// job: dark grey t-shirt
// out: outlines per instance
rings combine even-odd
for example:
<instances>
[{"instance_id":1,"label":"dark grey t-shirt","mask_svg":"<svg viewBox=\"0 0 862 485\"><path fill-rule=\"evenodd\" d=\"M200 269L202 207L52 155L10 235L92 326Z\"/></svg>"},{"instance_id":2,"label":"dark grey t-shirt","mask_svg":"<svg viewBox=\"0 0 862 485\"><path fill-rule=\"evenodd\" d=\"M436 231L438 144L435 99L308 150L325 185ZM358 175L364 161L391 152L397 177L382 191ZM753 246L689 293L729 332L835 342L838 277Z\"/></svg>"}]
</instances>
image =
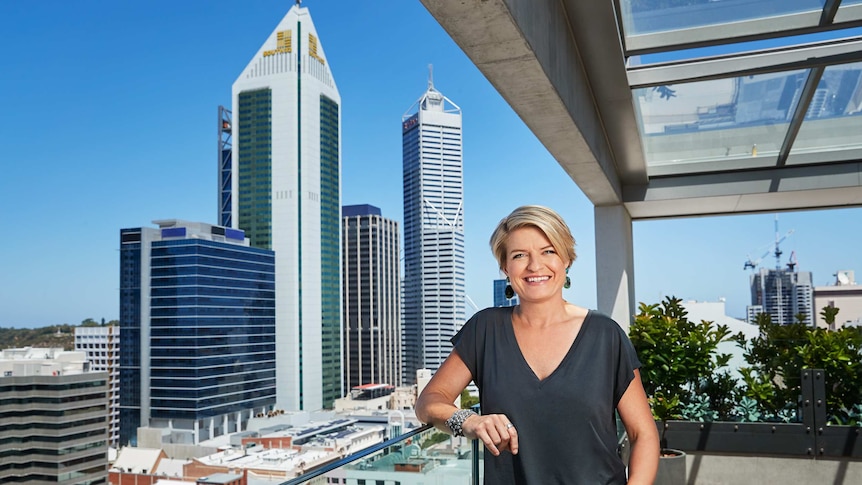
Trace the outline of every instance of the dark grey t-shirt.
<instances>
[{"instance_id":1,"label":"dark grey t-shirt","mask_svg":"<svg viewBox=\"0 0 862 485\"><path fill-rule=\"evenodd\" d=\"M504 452L496 458L486 450L484 456L485 484L626 484L625 466L617 453L615 408L641 364L629 339L620 326L606 315L593 311L589 312L572 346L556 370L542 381L537 378L521 353L516 341L512 324L513 307L485 309L474 315L452 339L455 350L470 370L479 389L482 414L505 414L517 428L519 440L519 454Z\"/></svg>"}]
</instances>

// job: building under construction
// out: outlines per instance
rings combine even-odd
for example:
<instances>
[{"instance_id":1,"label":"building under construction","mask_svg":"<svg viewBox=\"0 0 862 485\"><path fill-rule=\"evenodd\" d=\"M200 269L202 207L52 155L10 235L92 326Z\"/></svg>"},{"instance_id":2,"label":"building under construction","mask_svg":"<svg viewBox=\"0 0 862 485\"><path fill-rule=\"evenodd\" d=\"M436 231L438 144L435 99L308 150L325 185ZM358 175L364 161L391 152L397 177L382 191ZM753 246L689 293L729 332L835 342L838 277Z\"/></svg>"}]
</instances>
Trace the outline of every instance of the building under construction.
<instances>
[{"instance_id":1,"label":"building under construction","mask_svg":"<svg viewBox=\"0 0 862 485\"><path fill-rule=\"evenodd\" d=\"M816 311L813 305L813 294L812 273L808 271L795 271L795 265L788 265L788 267L775 269L761 268L750 276L751 300L751 305L747 307L747 319L749 323L755 323L758 314L765 313L769 315L773 323L784 325L800 322L813 327Z\"/></svg>"}]
</instances>

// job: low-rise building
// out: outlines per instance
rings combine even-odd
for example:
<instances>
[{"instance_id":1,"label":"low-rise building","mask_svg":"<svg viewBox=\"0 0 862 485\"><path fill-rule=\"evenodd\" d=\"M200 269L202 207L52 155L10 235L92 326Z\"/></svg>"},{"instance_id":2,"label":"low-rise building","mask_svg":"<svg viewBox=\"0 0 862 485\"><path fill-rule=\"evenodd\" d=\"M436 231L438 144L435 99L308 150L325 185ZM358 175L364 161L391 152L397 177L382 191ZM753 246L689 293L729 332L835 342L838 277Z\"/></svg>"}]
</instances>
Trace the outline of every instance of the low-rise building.
<instances>
[{"instance_id":1,"label":"low-rise building","mask_svg":"<svg viewBox=\"0 0 862 485\"><path fill-rule=\"evenodd\" d=\"M41 483L54 482L72 485L81 484L104 483L107 478L108 452L108 373L91 371L85 353L54 348L29 348L7 349L0 352L0 459L0 483Z\"/></svg>"},{"instance_id":2,"label":"low-rise building","mask_svg":"<svg viewBox=\"0 0 862 485\"><path fill-rule=\"evenodd\" d=\"M862 285L856 283L853 270L842 270L835 273L836 279L833 285L814 287L814 303L816 311L816 326L835 330L844 326L862 326ZM833 307L838 309L834 323L830 328L821 313L824 307Z\"/></svg>"}]
</instances>

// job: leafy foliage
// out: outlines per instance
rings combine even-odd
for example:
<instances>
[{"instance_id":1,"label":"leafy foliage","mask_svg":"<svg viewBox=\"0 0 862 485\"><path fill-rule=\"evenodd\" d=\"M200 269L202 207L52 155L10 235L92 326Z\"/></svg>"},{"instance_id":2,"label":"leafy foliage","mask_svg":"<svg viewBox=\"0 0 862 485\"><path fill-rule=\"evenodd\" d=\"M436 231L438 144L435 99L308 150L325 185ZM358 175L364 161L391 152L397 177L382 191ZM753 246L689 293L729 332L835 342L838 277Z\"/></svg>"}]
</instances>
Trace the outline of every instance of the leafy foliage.
<instances>
[{"instance_id":1,"label":"leafy foliage","mask_svg":"<svg viewBox=\"0 0 862 485\"><path fill-rule=\"evenodd\" d=\"M682 413L682 417L687 420L703 422L706 421L715 421L718 417L718 413L710 408L709 397L703 394L694 396L693 400L684 406Z\"/></svg>"},{"instance_id":2,"label":"leafy foliage","mask_svg":"<svg viewBox=\"0 0 862 485\"><path fill-rule=\"evenodd\" d=\"M439 432L435 432L421 443L420 448L425 449L437 444L444 442L449 439L449 435L445 433Z\"/></svg>"},{"instance_id":3,"label":"leafy foliage","mask_svg":"<svg viewBox=\"0 0 862 485\"><path fill-rule=\"evenodd\" d=\"M668 297L659 304L640 304L638 313L630 329L629 336L642 363L641 374L645 390L649 398L654 417L662 421L682 417L682 402L691 403L694 397L707 383L707 377L713 375L720 368L726 366L730 358L730 354L718 354L717 346L726 339L730 333L726 326L707 321L696 323L687 319L687 312L677 297Z\"/></svg>"},{"instance_id":4,"label":"leafy foliage","mask_svg":"<svg viewBox=\"0 0 862 485\"><path fill-rule=\"evenodd\" d=\"M479 403L479 398L471 395L467 389L463 389L460 395L461 409L470 409L475 405Z\"/></svg>"},{"instance_id":5,"label":"leafy foliage","mask_svg":"<svg viewBox=\"0 0 862 485\"><path fill-rule=\"evenodd\" d=\"M841 410L853 409L854 405L862 403L862 331L857 327L846 327L833 331L821 328L812 328L802 324L781 325L773 324L768 315L762 314L757 317L760 335L747 342L739 338L737 342L744 351L745 359L750 366L740 369L744 383L744 395L756 399L767 416L779 419L789 411L793 410L801 393L801 370L806 369L824 369L826 376L826 391L827 413L831 418L848 415ZM824 309L833 319L837 311L828 310Z\"/></svg>"},{"instance_id":6,"label":"leafy foliage","mask_svg":"<svg viewBox=\"0 0 862 485\"><path fill-rule=\"evenodd\" d=\"M740 421L747 422L756 422L761 420L761 414L759 410L759 406L757 401L745 395L740 401L738 405L734 409L734 414L738 417Z\"/></svg>"}]
</instances>

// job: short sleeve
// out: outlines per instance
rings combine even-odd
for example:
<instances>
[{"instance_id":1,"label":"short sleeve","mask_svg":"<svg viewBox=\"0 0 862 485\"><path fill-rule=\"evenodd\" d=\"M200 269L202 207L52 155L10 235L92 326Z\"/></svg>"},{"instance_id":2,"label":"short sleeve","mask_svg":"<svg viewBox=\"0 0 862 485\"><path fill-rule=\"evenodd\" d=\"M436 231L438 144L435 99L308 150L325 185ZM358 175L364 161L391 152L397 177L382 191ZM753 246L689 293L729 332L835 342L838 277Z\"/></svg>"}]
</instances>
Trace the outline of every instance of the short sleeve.
<instances>
[{"instance_id":1,"label":"short sleeve","mask_svg":"<svg viewBox=\"0 0 862 485\"><path fill-rule=\"evenodd\" d=\"M617 405L630 384L634 378L634 370L639 369L642 365L638 357L633 345L623 329L614 321L617 333L617 349L615 349L617 356L617 374L615 379L614 398L614 405Z\"/></svg>"},{"instance_id":2,"label":"short sleeve","mask_svg":"<svg viewBox=\"0 0 862 485\"><path fill-rule=\"evenodd\" d=\"M471 373L474 382L481 388L481 360L484 353L485 341L484 334L486 311L483 311L476 314L468 320L460 330L451 339L453 346L453 350L457 353Z\"/></svg>"}]
</instances>

